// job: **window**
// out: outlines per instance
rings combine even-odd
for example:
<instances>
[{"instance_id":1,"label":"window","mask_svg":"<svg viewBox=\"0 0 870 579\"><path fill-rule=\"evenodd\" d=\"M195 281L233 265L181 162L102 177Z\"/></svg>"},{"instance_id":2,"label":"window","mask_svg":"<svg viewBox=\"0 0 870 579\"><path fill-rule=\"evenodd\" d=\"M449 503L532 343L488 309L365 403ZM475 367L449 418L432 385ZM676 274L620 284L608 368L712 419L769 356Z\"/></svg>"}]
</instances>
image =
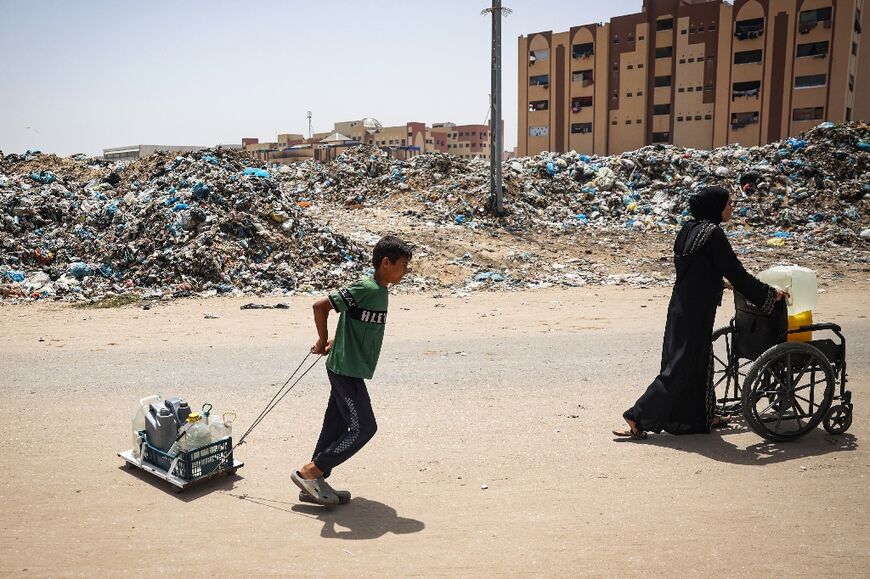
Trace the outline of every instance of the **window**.
<instances>
[{"instance_id":1,"label":"window","mask_svg":"<svg viewBox=\"0 0 870 579\"><path fill-rule=\"evenodd\" d=\"M716 29L716 22L712 23L708 26L708 31L715 31Z\"/></svg>"},{"instance_id":2,"label":"window","mask_svg":"<svg viewBox=\"0 0 870 579\"><path fill-rule=\"evenodd\" d=\"M694 120L696 121L700 121L702 118L702 116L700 115L695 115Z\"/></svg>"},{"instance_id":3,"label":"window","mask_svg":"<svg viewBox=\"0 0 870 579\"><path fill-rule=\"evenodd\" d=\"M654 105L653 114L656 115L669 115L671 111L671 106L669 102L665 104L660 104Z\"/></svg>"},{"instance_id":4,"label":"window","mask_svg":"<svg viewBox=\"0 0 870 579\"><path fill-rule=\"evenodd\" d=\"M618 122L617 120L612 120L611 124L614 126L616 126Z\"/></svg>"},{"instance_id":5,"label":"window","mask_svg":"<svg viewBox=\"0 0 870 579\"><path fill-rule=\"evenodd\" d=\"M760 91L761 81L746 81L742 82L737 82L732 84L732 100L739 97L758 97Z\"/></svg>"},{"instance_id":6,"label":"window","mask_svg":"<svg viewBox=\"0 0 870 579\"><path fill-rule=\"evenodd\" d=\"M669 132L653 132L652 137L652 143L659 143L668 142L670 138Z\"/></svg>"},{"instance_id":7,"label":"window","mask_svg":"<svg viewBox=\"0 0 870 579\"><path fill-rule=\"evenodd\" d=\"M530 126L529 129L529 137L548 137L548 126Z\"/></svg>"},{"instance_id":8,"label":"window","mask_svg":"<svg viewBox=\"0 0 870 579\"><path fill-rule=\"evenodd\" d=\"M644 68L644 64L641 63L637 65L638 70L639 69L643 69Z\"/></svg>"},{"instance_id":9,"label":"window","mask_svg":"<svg viewBox=\"0 0 870 579\"><path fill-rule=\"evenodd\" d=\"M587 70L575 71L572 74L572 82L580 82L584 83L584 86L587 86L593 82L593 71L590 69Z\"/></svg>"},{"instance_id":10,"label":"window","mask_svg":"<svg viewBox=\"0 0 870 579\"><path fill-rule=\"evenodd\" d=\"M858 47L856 42L852 42L852 46L851 53L853 56L857 56L858 50L857 52Z\"/></svg>"},{"instance_id":11,"label":"window","mask_svg":"<svg viewBox=\"0 0 870 579\"><path fill-rule=\"evenodd\" d=\"M709 92L713 90L713 85L712 83L708 83L705 87L704 90L707 92Z\"/></svg>"},{"instance_id":12,"label":"window","mask_svg":"<svg viewBox=\"0 0 870 579\"><path fill-rule=\"evenodd\" d=\"M689 30L689 34L695 34L696 31L694 27L690 27Z\"/></svg>"},{"instance_id":13,"label":"window","mask_svg":"<svg viewBox=\"0 0 870 579\"><path fill-rule=\"evenodd\" d=\"M705 120L712 120L712 114L706 114L704 117Z\"/></svg>"},{"instance_id":14,"label":"window","mask_svg":"<svg viewBox=\"0 0 870 579\"><path fill-rule=\"evenodd\" d=\"M799 17L799 24L798 29L800 34L806 34L811 30L817 26L819 22L823 22L826 28L830 26L832 15L832 8L829 7L811 10L801 11Z\"/></svg>"},{"instance_id":15,"label":"window","mask_svg":"<svg viewBox=\"0 0 870 579\"><path fill-rule=\"evenodd\" d=\"M636 119L635 122L635 124L641 124L641 119Z\"/></svg>"},{"instance_id":16,"label":"window","mask_svg":"<svg viewBox=\"0 0 870 579\"><path fill-rule=\"evenodd\" d=\"M818 42L799 44L797 48L797 57L799 58L808 57L823 58L827 56L829 49L829 41Z\"/></svg>"},{"instance_id":17,"label":"window","mask_svg":"<svg viewBox=\"0 0 870 579\"><path fill-rule=\"evenodd\" d=\"M643 41L645 38L645 36L643 35L639 35L638 37L638 41Z\"/></svg>"},{"instance_id":18,"label":"window","mask_svg":"<svg viewBox=\"0 0 870 579\"><path fill-rule=\"evenodd\" d=\"M531 101L529 104L529 112L536 111L543 111L548 110L548 100L539 100L537 101Z\"/></svg>"},{"instance_id":19,"label":"window","mask_svg":"<svg viewBox=\"0 0 870 579\"><path fill-rule=\"evenodd\" d=\"M639 90L638 90L636 94L637 94L638 97L643 96L643 92Z\"/></svg>"},{"instance_id":20,"label":"window","mask_svg":"<svg viewBox=\"0 0 870 579\"><path fill-rule=\"evenodd\" d=\"M629 91L626 93L626 97L632 97L633 95L634 94L630 91Z\"/></svg>"},{"instance_id":21,"label":"window","mask_svg":"<svg viewBox=\"0 0 870 579\"><path fill-rule=\"evenodd\" d=\"M656 30L658 31L669 30L673 29L673 18L663 19L657 20L656 25Z\"/></svg>"},{"instance_id":22,"label":"window","mask_svg":"<svg viewBox=\"0 0 870 579\"><path fill-rule=\"evenodd\" d=\"M591 121L586 123L571 123L571 134L587 134L592 132L592 125Z\"/></svg>"},{"instance_id":23,"label":"window","mask_svg":"<svg viewBox=\"0 0 870 579\"><path fill-rule=\"evenodd\" d=\"M619 37L618 35L614 35L612 40L613 44L618 44L619 42Z\"/></svg>"},{"instance_id":24,"label":"window","mask_svg":"<svg viewBox=\"0 0 870 579\"><path fill-rule=\"evenodd\" d=\"M628 64L630 65L627 65L627 69L630 70L634 69L632 64Z\"/></svg>"},{"instance_id":25,"label":"window","mask_svg":"<svg viewBox=\"0 0 870 579\"><path fill-rule=\"evenodd\" d=\"M764 18L756 18L737 21L735 24L735 31L734 36L739 40L755 39L762 35L764 31Z\"/></svg>"},{"instance_id":26,"label":"window","mask_svg":"<svg viewBox=\"0 0 870 579\"><path fill-rule=\"evenodd\" d=\"M756 50L742 51L734 53L734 65L747 64L758 64L762 63L763 51L761 48Z\"/></svg>"},{"instance_id":27,"label":"window","mask_svg":"<svg viewBox=\"0 0 870 579\"><path fill-rule=\"evenodd\" d=\"M633 32L629 32L627 36L627 41L629 42L633 42L634 40L634 34Z\"/></svg>"},{"instance_id":28,"label":"window","mask_svg":"<svg viewBox=\"0 0 870 579\"><path fill-rule=\"evenodd\" d=\"M803 121L822 120L824 116L824 107L808 107L806 108L797 108L793 110L792 121Z\"/></svg>"},{"instance_id":29,"label":"window","mask_svg":"<svg viewBox=\"0 0 870 579\"><path fill-rule=\"evenodd\" d=\"M686 63L686 59L684 58L680 59L679 60L679 64L684 64Z\"/></svg>"},{"instance_id":30,"label":"window","mask_svg":"<svg viewBox=\"0 0 870 579\"><path fill-rule=\"evenodd\" d=\"M689 58L688 61L688 63L694 63L695 61L695 59L693 58Z\"/></svg>"},{"instance_id":31,"label":"window","mask_svg":"<svg viewBox=\"0 0 870 579\"><path fill-rule=\"evenodd\" d=\"M582 44L576 44L572 45L572 58L578 59L587 58L591 57L594 53L593 43L584 43Z\"/></svg>"},{"instance_id":32,"label":"window","mask_svg":"<svg viewBox=\"0 0 870 579\"><path fill-rule=\"evenodd\" d=\"M676 118L677 122L682 122L684 120L682 116L679 116Z\"/></svg>"},{"instance_id":33,"label":"window","mask_svg":"<svg viewBox=\"0 0 870 579\"><path fill-rule=\"evenodd\" d=\"M671 86L671 75L665 75L663 76L656 76L654 79L654 87L666 87Z\"/></svg>"},{"instance_id":34,"label":"window","mask_svg":"<svg viewBox=\"0 0 870 579\"><path fill-rule=\"evenodd\" d=\"M678 93L683 93L685 92L685 88L681 87L679 88L678 89Z\"/></svg>"},{"instance_id":35,"label":"window","mask_svg":"<svg viewBox=\"0 0 870 579\"><path fill-rule=\"evenodd\" d=\"M583 108L591 107L593 102L593 96L584 96L582 97L576 97L572 98L571 104L572 112L576 113L580 112Z\"/></svg>"},{"instance_id":36,"label":"window","mask_svg":"<svg viewBox=\"0 0 870 579\"><path fill-rule=\"evenodd\" d=\"M697 86L696 88L696 92L701 92L702 88L701 86Z\"/></svg>"},{"instance_id":37,"label":"window","mask_svg":"<svg viewBox=\"0 0 870 579\"><path fill-rule=\"evenodd\" d=\"M826 74L817 74L815 75L795 76L795 88L803 88L822 87L826 85Z\"/></svg>"},{"instance_id":38,"label":"window","mask_svg":"<svg viewBox=\"0 0 870 579\"><path fill-rule=\"evenodd\" d=\"M529 86L541 86L545 88L549 87L549 77L548 73L543 75L530 76L529 81Z\"/></svg>"},{"instance_id":39,"label":"window","mask_svg":"<svg viewBox=\"0 0 870 579\"><path fill-rule=\"evenodd\" d=\"M731 129L739 129L749 124L757 124L759 121L759 113L756 111L753 112L732 113L731 118Z\"/></svg>"},{"instance_id":40,"label":"window","mask_svg":"<svg viewBox=\"0 0 870 579\"><path fill-rule=\"evenodd\" d=\"M541 50L535 50L530 52L529 57L529 62L534 63L537 61L541 60L541 61L549 59L549 49L543 49Z\"/></svg>"},{"instance_id":41,"label":"window","mask_svg":"<svg viewBox=\"0 0 870 579\"><path fill-rule=\"evenodd\" d=\"M854 91L855 78L854 74L850 74L849 77L849 81L848 85L850 91Z\"/></svg>"},{"instance_id":42,"label":"window","mask_svg":"<svg viewBox=\"0 0 870 579\"><path fill-rule=\"evenodd\" d=\"M689 87L685 90L688 92L694 92L694 87Z\"/></svg>"},{"instance_id":43,"label":"window","mask_svg":"<svg viewBox=\"0 0 870 579\"><path fill-rule=\"evenodd\" d=\"M671 58L673 55L673 46L668 46L666 47L657 47L655 50L655 55L656 59L667 58Z\"/></svg>"},{"instance_id":44,"label":"window","mask_svg":"<svg viewBox=\"0 0 870 579\"><path fill-rule=\"evenodd\" d=\"M681 29L681 35L685 35L687 34L687 30L685 29Z\"/></svg>"},{"instance_id":45,"label":"window","mask_svg":"<svg viewBox=\"0 0 870 579\"><path fill-rule=\"evenodd\" d=\"M630 125L631 124L631 120L629 119L628 118L625 122L626 125Z\"/></svg>"}]
</instances>

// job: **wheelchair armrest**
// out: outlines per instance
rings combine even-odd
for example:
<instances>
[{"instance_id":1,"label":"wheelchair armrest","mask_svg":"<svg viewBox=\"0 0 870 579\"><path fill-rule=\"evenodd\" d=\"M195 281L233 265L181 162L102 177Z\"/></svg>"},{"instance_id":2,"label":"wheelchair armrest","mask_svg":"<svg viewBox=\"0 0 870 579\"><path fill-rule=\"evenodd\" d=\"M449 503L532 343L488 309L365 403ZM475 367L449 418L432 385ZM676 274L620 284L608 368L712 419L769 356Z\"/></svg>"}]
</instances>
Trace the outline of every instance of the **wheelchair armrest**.
<instances>
[{"instance_id":1,"label":"wheelchair armrest","mask_svg":"<svg viewBox=\"0 0 870 579\"><path fill-rule=\"evenodd\" d=\"M831 330L837 333L841 332L841 328L838 324L832 323L819 323L817 324L813 324L801 326L797 328L788 330L789 334L823 330Z\"/></svg>"}]
</instances>

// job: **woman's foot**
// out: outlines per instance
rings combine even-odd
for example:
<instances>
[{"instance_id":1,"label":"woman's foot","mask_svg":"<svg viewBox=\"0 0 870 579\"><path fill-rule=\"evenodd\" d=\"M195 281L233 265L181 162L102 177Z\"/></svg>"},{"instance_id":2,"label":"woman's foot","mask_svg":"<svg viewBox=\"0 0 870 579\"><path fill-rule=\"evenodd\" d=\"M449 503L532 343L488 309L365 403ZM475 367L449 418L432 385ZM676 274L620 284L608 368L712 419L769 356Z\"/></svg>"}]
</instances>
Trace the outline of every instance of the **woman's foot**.
<instances>
[{"instance_id":1,"label":"woman's foot","mask_svg":"<svg viewBox=\"0 0 870 579\"><path fill-rule=\"evenodd\" d=\"M723 428L729 426L732 419L732 415L721 416L715 415L711 422L711 428Z\"/></svg>"},{"instance_id":2,"label":"woman's foot","mask_svg":"<svg viewBox=\"0 0 870 579\"><path fill-rule=\"evenodd\" d=\"M614 435L622 437L629 437L636 440L642 440L647 438L647 433L642 430L638 428L635 421L624 417L624 419L629 426L629 430L625 431L618 431L616 430L612 431Z\"/></svg>"}]
</instances>

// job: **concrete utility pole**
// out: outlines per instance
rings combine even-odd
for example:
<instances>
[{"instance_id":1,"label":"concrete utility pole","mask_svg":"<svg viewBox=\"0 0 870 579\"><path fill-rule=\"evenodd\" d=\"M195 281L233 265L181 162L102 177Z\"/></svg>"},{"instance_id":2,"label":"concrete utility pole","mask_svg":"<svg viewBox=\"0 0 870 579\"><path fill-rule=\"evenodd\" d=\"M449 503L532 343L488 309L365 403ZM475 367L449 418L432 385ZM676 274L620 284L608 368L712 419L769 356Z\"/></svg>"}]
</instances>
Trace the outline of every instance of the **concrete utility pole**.
<instances>
[{"instance_id":1,"label":"concrete utility pole","mask_svg":"<svg viewBox=\"0 0 870 579\"><path fill-rule=\"evenodd\" d=\"M481 11L482 15L491 14L492 20L492 41L490 127L490 167L491 195L494 213L499 216L504 214L502 188L502 165L503 137L501 130L501 17L511 14L513 10L501 6L501 0L492 0L492 7Z\"/></svg>"}]
</instances>

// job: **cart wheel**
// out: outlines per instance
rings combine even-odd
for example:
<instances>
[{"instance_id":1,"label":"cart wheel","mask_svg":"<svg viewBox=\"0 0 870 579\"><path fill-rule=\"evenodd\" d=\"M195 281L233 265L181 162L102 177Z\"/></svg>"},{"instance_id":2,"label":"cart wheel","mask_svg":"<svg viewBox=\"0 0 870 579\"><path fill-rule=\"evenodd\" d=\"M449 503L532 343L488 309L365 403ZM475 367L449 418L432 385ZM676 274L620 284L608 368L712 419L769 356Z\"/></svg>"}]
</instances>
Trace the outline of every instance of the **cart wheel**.
<instances>
[{"instance_id":1,"label":"cart wheel","mask_svg":"<svg viewBox=\"0 0 870 579\"><path fill-rule=\"evenodd\" d=\"M731 325L716 329L712 335L712 377L716 400L715 407L716 414L721 416L739 414L742 410L742 403L741 386L746 374L746 368L752 361L738 359L733 348L734 329Z\"/></svg>"},{"instance_id":2,"label":"cart wheel","mask_svg":"<svg viewBox=\"0 0 870 579\"><path fill-rule=\"evenodd\" d=\"M825 430L830 434L839 435L845 433L851 425L852 421L852 407L838 404L831 407L825 415L823 425Z\"/></svg>"},{"instance_id":3,"label":"cart wheel","mask_svg":"<svg viewBox=\"0 0 870 579\"><path fill-rule=\"evenodd\" d=\"M834 375L831 365L823 353L815 347L807 343L793 342L776 345L764 352L750 367L742 392L743 414L748 424L757 434L771 441L785 441L794 439L814 429L823 419L832 403L834 388Z\"/></svg>"}]
</instances>

